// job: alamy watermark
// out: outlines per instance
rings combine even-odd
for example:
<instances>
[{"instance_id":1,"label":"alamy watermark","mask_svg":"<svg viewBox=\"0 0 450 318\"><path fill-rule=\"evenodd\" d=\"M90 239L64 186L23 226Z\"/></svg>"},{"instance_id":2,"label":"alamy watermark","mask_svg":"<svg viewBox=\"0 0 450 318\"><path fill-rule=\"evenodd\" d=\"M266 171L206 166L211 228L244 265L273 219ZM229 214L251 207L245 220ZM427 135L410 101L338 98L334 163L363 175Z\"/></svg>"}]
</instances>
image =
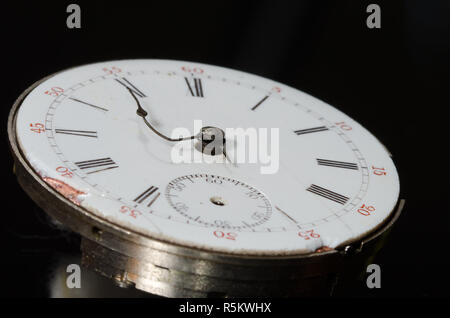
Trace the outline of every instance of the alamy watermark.
<instances>
[{"instance_id":1,"label":"alamy watermark","mask_svg":"<svg viewBox=\"0 0 450 318\"><path fill-rule=\"evenodd\" d=\"M201 120L194 120L194 132L199 131L200 133L190 143L182 142L174 144L171 153L171 159L173 163L227 163L227 161L233 165L246 164L260 164L260 174L275 174L279 168L279 128L256 128L252 127L246 128L227 128L224 130L214 127L204 127ZM178 137L192 135L191 131L184 127L178 127L173 130L171 135L173 139Z\"/></svg>"},{"instance_id":2,"label":"alamy watermark","mask_svg":"<svg viewBox=\"0 0 450 318\"><path fill-rule=\"evenodd\" d=\"M381 9L379 5L377 4L369 4L366 9L366 13L370 13L366 20L366 24L369 29L375 29L373 28L380 29L381 27Z\"/></svg>"},{"instance_id":3,"label":"alamy watermark","mask_svg":"<svg viewBox=\"0 0 450 318\"><path fill-rule=\"evenodd\" d=\"M66 24L69 29L72 29L77 28L77 29L81 28L81 9L79 5L77 4L69 4L66 9L66 12L71 14L67 17L66 22Z\"/></svg>"},{"instance_id":4,"label":"alamy watermark","mask_svg":"<svg viewBox=\"0 0 450 318\"><path fill-rule=\"evenodd\" d=\"M371 274L366 278L366 283L367 287L371 289L376 288L381 288L381 268L379 265L375 264L369 264L367 267L366 272Z\"/></svg>"},{"instance_id":5,"label":"alamy watermark","mask_svg":"<svg viewBox=\"0 0 450 318\"><path fill-rule=\"evenodd\" d=\"M67 288L71 289L76 288L81 288L81 270L79 265L77 264L69 264L66 269L66 271L68 274L66 280L66 284Z\"/></svg>"}]
</instances>

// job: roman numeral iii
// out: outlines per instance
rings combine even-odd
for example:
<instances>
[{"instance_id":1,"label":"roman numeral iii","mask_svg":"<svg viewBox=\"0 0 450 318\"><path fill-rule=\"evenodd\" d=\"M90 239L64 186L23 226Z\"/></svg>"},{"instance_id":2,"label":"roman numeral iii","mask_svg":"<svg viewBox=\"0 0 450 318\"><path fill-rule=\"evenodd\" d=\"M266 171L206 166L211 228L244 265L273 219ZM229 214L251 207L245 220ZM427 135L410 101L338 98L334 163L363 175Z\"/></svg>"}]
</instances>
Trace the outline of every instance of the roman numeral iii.
<instances>
[{"instance_id":1,"label":"roman numeral iii","mask_svg":"<svg viewBox=\"0 0 450 318\"><path fill-rule=\"evenodd\" d=\"M134 199L133 201L139 204L140 204L147 200L148 198L149 204L148 202L147 207L150 207L156 200L160 195L160 193L155 191L159 190L158 189L158 187L152 186L150 186L150 187Z\"/></svg>"},{"instance_id":2,"label":"roman numeral iii","mask_svg":"<svg viewBox=\"0 0 450 318\"><path fill-rule=\"evenodd\" d=\"M202 82L201 79L197 78L193 78L193 83L192 87L191 84L188 78L186 77L184 77L186 83L191 96L196 97L204 97L203 92Z\"/></svg>"}]
</instances>

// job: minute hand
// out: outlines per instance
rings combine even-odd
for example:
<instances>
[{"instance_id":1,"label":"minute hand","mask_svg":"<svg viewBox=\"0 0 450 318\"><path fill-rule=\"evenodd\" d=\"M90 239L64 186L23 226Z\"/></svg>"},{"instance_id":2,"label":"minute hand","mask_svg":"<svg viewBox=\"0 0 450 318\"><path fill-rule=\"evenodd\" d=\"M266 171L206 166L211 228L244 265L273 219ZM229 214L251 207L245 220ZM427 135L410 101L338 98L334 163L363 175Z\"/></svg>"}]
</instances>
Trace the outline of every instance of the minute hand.
<instances>
[{"instance_id":1,"label":"minute hand","mask_svg":"<svg viewBox=\"0 0 450 318\"><path fill-rule=\"evenodd\" d=\"M162 138L169 141L174 142L176 142L186 140L191 140L196 138L196 136L183 137L179 138L171 138L166 136L158 131L147 121L146 117L148 114L142 107L138 99L135 95L135 94L131 89L127 87L127 89L132 96L136 102L138 108L136 112L138 116L142 117L142 118L147 126L149 128L156 134Z\"/></svg>"}]
</instances>

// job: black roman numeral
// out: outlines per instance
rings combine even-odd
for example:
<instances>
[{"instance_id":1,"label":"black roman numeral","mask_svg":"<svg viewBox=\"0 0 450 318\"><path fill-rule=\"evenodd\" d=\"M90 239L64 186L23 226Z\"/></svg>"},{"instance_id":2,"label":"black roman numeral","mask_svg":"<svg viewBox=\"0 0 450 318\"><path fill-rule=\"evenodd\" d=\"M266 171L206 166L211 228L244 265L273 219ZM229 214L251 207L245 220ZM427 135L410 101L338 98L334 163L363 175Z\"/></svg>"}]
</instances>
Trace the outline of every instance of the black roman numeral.
<instances>
[{"instance_id":1,"label":"black roman numeral","mask_svg":"<svg viewBox=\"0 0 450 318\"><path fill-rule=\"evenodd\" d=\"M118 168L118 165L110 158L103 158L101 159L89 160L77 162L74 163L81 169L90 169L102 167L100 169L92 170L88 170L90 171L86 174L90 174L106 170L115 169L113 168Z\"/></svg>"},{"instance_id":2,"label":"black roman numeral","mask_svg":"<svg viewBox=\"0 0 450 318\"><path fill-rule=\"evenodd\" d=\"M266 96L259 101L256 105L251 108L251 110L254 110L264 102L269 96L268 95Z\"/></svg>"},{"instance_id":3,"label":"black roman numeral","mask_svg":"<svg viewBox=\"0 0 450 318\"><path fill-rule=\"evenodd\" d=\"M329 130L326 126L319 126L321 127L317 127L306 129L293 131L298 135L301 135L311 133L324 131Z\"/></svg>"},{"instance_id":4,"label":"black roman numeral","mask_svg":"<svg viewBox=\"0 0 450 318\"><path fill-rule=\"evenodd\" d=\"M73 135L87 137L97 138L97 132L93 131L89 131L73 130L59 129L55 129L55 133L62 134Z\"/></svg>"},{"instance_id":5,"label":"black roman numeral","mask_svg":"<svg viewBox=\"0 0 450 318\"><path fill-rule=\"evenodd\" d=\"M358 170L358 165L355 163L344 162L331 160L321 159L316 159L318 164L320 165L334 167L347 169Z\"/></svg>"},{"instance_id":6,"label":"black roman numeral","mask_svg":"<svg viewBox=\"0 0 450 318\"><path fill-rule=\"evenodd\" d=\"M147 96L134 85L129 81L126 78L122 77L121 79L115 79L115 80L126 88L130 90L135 94L142 98L146 97Z\"/></svg>"},{"instance_id":7,"label":"black roman numeral","mask_svg":"<svg viewBox=\"0 0 450 318\"><path fill-rule=\"evenodd\" d=\"M160 195L160 192L155 193L158 189L158 187L152 186L145 191L133 200L135 202L140 204L146 200L149 199L149 204L148 202L147 207L150 207L156 200Z\"/></svg>"},{"instance_id":8,"label":"black roman numeral","mask_svg":"<svg viewBox=\"0 0 450 318\"><path fill-rule=\"evenodd\" d=\"M68 98L70 99L77 102L85 105L91 107L104 111L108 111L108 109L98 106L92 104L81 100L76 98L70 97Z\"/></svg>"},{"instance_id":9,"label":"black roman numeral","mask_svg":"<svg viewBox=\"0 0 450 318\"><path fill-rule=\"evenodd\" d=\"M328 199L341 204L343 205L350 199L347 197L332 191L313 184L311 186L306 189L306 190L310 192Z\"/></svg>"},{"instance_id":10,"label":"black roman numeral","mask_svg":"<svg viewBox=\"0 0 450 318\"><path fill-rule=\"evenodd\" d=\"M197 78L193 78L194 89L191 85L188 78L186 77L184 78L189 90L190 94L194 97L204 97L203 93L203 89L201 79Z\"/></svg>"}]
</instances>

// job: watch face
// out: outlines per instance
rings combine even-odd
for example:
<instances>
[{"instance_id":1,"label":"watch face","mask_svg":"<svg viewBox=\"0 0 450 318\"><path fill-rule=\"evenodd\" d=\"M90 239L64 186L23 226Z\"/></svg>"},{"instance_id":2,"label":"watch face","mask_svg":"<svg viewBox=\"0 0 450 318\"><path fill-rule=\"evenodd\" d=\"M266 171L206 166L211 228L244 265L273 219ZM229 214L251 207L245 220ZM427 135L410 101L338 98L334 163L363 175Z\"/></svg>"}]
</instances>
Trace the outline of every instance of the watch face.
<instances>
[{"instance_id":1,"label":"watch face","mask_svg":"<svg viewBox=\"0 0 450 318\"><path fill-rule=\"evenodd\" d=\"M359 239L377 228L389 217L398 199L399 181L395 167L388 153L379 141L359 124L335 108L298 90L264 78L234 70L191 62L156 60L124 60L80 66L61 72L42 82L27 95L17 112L16 131L19 148L30 165L43 180L67 199L68 204L76 204L90 213L125 229L151 238L205 250L247 255L288 255L308 253L324 247L334 248ZM208 153L204 151L202 127L224 132L224 152Z\"/></svg>"}]
</instances>

